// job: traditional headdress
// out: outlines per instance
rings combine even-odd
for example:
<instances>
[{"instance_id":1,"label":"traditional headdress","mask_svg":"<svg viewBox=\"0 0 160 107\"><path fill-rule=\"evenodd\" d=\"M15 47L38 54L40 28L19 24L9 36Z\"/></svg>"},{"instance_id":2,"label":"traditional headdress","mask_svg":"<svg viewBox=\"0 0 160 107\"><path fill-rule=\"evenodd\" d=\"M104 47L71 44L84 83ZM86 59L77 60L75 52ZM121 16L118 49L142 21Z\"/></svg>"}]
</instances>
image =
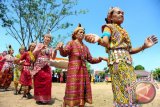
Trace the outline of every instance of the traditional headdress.
<instances>
[{"instance_id":1,"label":"traditional headdress","mask_svg":"<svg viewBox=\"0 0 160 107\"><path fill-rule=\"evenodd\" d=\"M79 30L84 30L82 31L86 30L82 27L81 26L80 22L78 26L76 29L75 29L73 33L75 33Z\"/></svg>"},{"instance_id":2,"label":"traditional headdress","mask_svg":"<svg viewBox=\"0 0 160 107\"><path fill-rule=\"evenodd\" d=\"M10 44L8 47L8 51L11 50L13 50L12 46Z\"/></svg>"},{"instance_id":3,"label":"traditional headdress","mask_svg":"<svg viewBox=\"0 0 160 107\"><path fill-rule=\"evenodd\" d=\"M86 30L82 27L81 26L80 22L78 26L73 32L72 37L73 40L77 39L75 37L75 36L79 30L81 30L85 31Z\"/></svg>"},{"instance_id":4,"label":"traditional headdress","mask_svg":"<svg viewBox=\"0 0 160 107\"><path fill-rule=\"evenodd\" d=\"M10 44L8 47L8 52L9 54L11 50L13 50L12 46Z\"/></svg>"}]
</instances>

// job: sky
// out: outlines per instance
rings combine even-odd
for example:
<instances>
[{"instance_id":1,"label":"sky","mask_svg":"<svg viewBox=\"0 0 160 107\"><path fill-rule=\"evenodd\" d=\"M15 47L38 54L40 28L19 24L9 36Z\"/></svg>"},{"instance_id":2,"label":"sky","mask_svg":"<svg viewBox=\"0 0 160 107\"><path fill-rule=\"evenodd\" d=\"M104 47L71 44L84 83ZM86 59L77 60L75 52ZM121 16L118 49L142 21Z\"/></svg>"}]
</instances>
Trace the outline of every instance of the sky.
<instances>
[{"instance_id":1,"label":"sky","mask_svg":"<svg viewBox=\"0 0 160 107\"><path fill-rule=\"evenodd\" d=\"M110 7L116 7L114 6L121 8L124 12L124 21L122 25L123 28L126 29L131 39L133 49L134 48L135 48L143 45L145 38L153 34L157 36L159 40L160 38L160 19L159 21L160 13L160 1L158 0L127 0L79 0L78 5L74 8L77 9L84 9L88 10L88 13L83 15L72 16L65 19L62 21L68 22L66 21L73 23L73 26L66 30L62 32L56 32L52 34L53 36L57 34L67 35L67 33L71 33L77 26L80 22L84 28L86 33L92 33L96 34L100 36L102 35L101 28L102 25L105 24L105 19L107 15L107 13ZM160 42L152 47L141 52L137 54L132 55L133 61L133 66L139 65L139 64L145 67L145 70L150 71L155 69L156 68L160 67ZM0 32L1 39L0 40L0 52L1 52L6 49L7 44L11 44L15 51L15 54L18 53L19 44L13 39L9 37L4 36L6 32L5 29L0 27L1 31ZM105 51L104 47L101 46L96 43L94 44L86 43L84 40L84 42L88 47L93 57L108 57L107 53ZM106 67L107 67L107 63L103 61L101 63L97 64L91 65L91 68L97 70L103 70L105 66ZM72 37L68 37L64 42L65 44L72 39L70 38ZM57 57L61 57L58 52Z\"/></svg>"}]
</instances>

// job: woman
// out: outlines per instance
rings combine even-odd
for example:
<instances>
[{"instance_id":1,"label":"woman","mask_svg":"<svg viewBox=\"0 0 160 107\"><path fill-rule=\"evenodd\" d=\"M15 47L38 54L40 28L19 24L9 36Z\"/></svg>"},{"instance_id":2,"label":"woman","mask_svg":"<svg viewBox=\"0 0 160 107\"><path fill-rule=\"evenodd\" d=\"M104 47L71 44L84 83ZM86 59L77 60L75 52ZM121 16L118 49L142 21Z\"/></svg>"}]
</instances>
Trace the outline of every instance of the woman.
<instances>
[{"instance_id":1,"label":"woman","mask_svg":"<svg viewBox=\"0 0 160 107\"><path fill-rule=\"evenodd\" d=\"M14 65L13 64L15 59L13 55L14 51L11 46L11 44L9 47L8 54L3 57L0 61L0 62L4 62L2 69L1 68L2 76L0 82L1 91L3 91L8 90L6 89L10 86L12 79L13 75L13 71Z\"/></svg>"},{"instance_id":2,"label":"woman","mask_svg":"<svg viewBox=\"0 0 160 107\"><path fill-rule=\"evenodd\" d=\"M86 41L93 43L97 42L102 46L106 48L109 55L108 62L109 70L111 74L112 83L112 87L114 99L114 107L122 107L126 106L127 107L132 106L136 106L136 104L132 99L136 96L132 96L133 94L133 90L131 89L131 85L135 80L136 82L136 76L134 72L134 69L132 65L132 61L131 54L134 54L144 50L144 49L148 48L152 46L158 42L156 37L154 36L148 37L145 41L143 45L137 48L132 48L132 47L129 35L128 34L125 29L122 28L121 25L123 23L124 17L124 13L120 8L116 7L115 7L109 10L106 20L106 24L102 26L102 30L103 34L102 33L102 38L99 37L94 35L89 35L85 37Z\"/></svg>"},{"instance_id":3,"label":"woman","mask_svg":"<svg viewBox=\"0 0 160 107\"><path fill-rule=\"evenodd\" d=\"M2 76L3 74L1 71L2 67L3 69L4 62L5 61L0 61L0 83L1 84L3 80ZM3 53L1 53L0 58L0 60L1 60L7 55L7 51L3 51ZM1 91L4 91L4 89L1 90L1 88L4 88L2 87L1 86L0 84L0 88Z\"/></svg>"},{"instance_id":4,"label":"woman","mask_svg":"<svg viewBox=\"0 0 160 107\"><path fill-rule=\"evenodd\" d=\"M72 39L64 48L62 43L58 43L60 54L65 57L67 56L69 57L69 61L67 73L66 89L65 91L64 102L63 106L69 105L70 107L77 106L84 107L84 106L86 102L92 104L92 97L90 81L89 76L87 69L86 64L87 61L93 64L101 62L102 58L101 57L97 58L92 58L92 57L87 46L83 43L84 36L84 32L85 33L84 28L82 28L80 24L74 31L72 35Z\"/></svg>"},{"instance_id":5,"label":"woman","mask_svg":"<svg viewBox=\"0 0 160 107\"><path fill-rule=\"evenodd\" d=\"M49 43L50 43L52 38L50 34L45 34L44 37L44 42L42 43L37 44L37 45L33 53L36 59L34 66L34 69L32 73L34 80L34 97L37 103L40 104L45 104L50 102L51 100L51 92L52 74L51 69L49 64L50 58L55 59L57 51L57 49L51 49L53 48L49 47Z\"/></svg>"},{"instance_id":6,"label":"woman","mask_svg":"<svg viewBox=\"0 0 160 107\"><path fill-rule=\"evenodd\" d=\"M21 63L22 67L23 66L22 72L21 70L20 83L24 88L23 98L24 97L28 97L26 98L30 99L32 98L32 94L31 96L30 91L32 86L32 82L31 73L30 73L33 67L33 62L34 64L35 59L32 53L35 48L36 44L35 43L31 43L29 46L28 51L24 53L23 53L18 62Z\"/></svg>"},{"instance_id":7,"label":"woman","mask_svg":"<svg viewBox=\"0 0 160 107\"><path fill-rule=\"evenodd\" d=\"M18 64L15 64L14 75L14 82L15 90L14 95L21 94L21 90L22 86L21 84L19 91L18 89L19 81L22 69L22 65ZM15 56L18 60L21 56L25 51L25 47L23 46L22 45L20 49L19 47L19 54L18 54Z\"/></svg>"}]
</instances>

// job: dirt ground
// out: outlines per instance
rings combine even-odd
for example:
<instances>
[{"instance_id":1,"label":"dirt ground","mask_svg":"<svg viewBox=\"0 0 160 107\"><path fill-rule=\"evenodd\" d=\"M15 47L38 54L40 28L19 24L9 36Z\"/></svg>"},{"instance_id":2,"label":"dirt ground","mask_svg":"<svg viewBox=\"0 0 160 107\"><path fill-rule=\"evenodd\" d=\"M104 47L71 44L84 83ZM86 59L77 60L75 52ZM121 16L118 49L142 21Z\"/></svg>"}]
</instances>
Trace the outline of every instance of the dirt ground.
<instances>
[{"instance_id":1,"label":"dirt ground","mask_svg":"<svg viewBox=\"0 0 160 107\"><path fill-rule=\"evenodd\" d=\"M15 95L14 96L13 91L0 92L0 107L61 107L62 101L63 103L63 99L65 88L65 84L63 83L53 83L52 86L52 102L48 105L38 105L36 104L34 99L29 99L22 98L22 95ZM93 100L93 104L86 104L86 106L84 107L112 107L112 101L113 97L111 88L111 84L109 82L108 84L104 82L103 83L99 83L93 84L92 82L92 88ZM156 91L158 92L157 93L155 98L151 103L143 105L143 107L160 107L160 89ZM11 85L10 89L13 89L13 85ZM33 89L31 90L32 94L33 94ZM158 85L160 86L160 82Z\"/></svg>"}]
</instances>

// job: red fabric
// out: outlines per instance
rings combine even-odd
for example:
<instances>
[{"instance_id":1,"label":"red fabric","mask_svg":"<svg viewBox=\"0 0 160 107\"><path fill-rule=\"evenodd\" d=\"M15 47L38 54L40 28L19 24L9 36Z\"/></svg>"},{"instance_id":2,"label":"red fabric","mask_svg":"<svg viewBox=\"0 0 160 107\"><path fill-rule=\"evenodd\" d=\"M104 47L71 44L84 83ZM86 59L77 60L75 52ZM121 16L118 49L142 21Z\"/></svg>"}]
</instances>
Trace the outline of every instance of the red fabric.
<instances>
[{"instance_id":1,"label":"red fabric","mask_svg":"<svg viewBox=\"0 0 160 107\"><path fill-rule=\"evenodd\" d=\"M24 85L25 86L31 86L32 84L32 80L31 75L29 70L29 66L24 66L22 72L21 73L20 80L20 84Z\"/></svg>"},{"instance_id":2,"label":"red fabric","mask_svg":"<svg viewBox=\"0 0 160 107\"><path fill-rule=\"evenodd\" d=\"M0 62L0 73L1 71L1 70L3 66L4 62ZM2 56L0 56L0 61L2 58Z\"/></svg>"},{"instance_id":3,"label":"red fabric","mask_svg":"<svg viewBox=\"0 0 160 107\"><path fill-rule=\"evenodd\" d=\"M3 72L2 74L1 70L4 64L4 62L0 62L0 84L1 84L3 79L2 76ZM2 58L2 56L0 56L0 61Z\"/></svg>"},{"instance_id":4,"label":"red fabric","mask_svg":"<svg viewBox=\"0 0 160 107\"><path fill-rule=\"evenodd\" d=\"M75 106L84 105L87 101L87 103L92 104L92 95L90 81L89 76L86 65L86 61L93 64L102 61L98 58L93 58L90 53L88 47L85 45L82 46L77 42L73 40L69 42L68 43L63 50L60 50L60 54L63 56L69 56L69 61L67 73L67 77L65 93L64 100L65 104L71 106Z\"/></svg>"},{"instance_id":5,"label":"red fabric","mask_svg":"<svg viewBox=\"0 0 160 107\"><path fill-rule=\"evenodd\" d=\"M21 73L20 80L20 84L21 84L25 86L31 86L32 84L32 80L30 70L29 66L30 68L31 64L31 59L28 52L27 52L23 53L23 54L19 60L20 63L21 60L25 60L25 62L23 64L23 69Z\"/></svg>"},{"instance_id":6,"label":"red fabric","mask_svg":"<svg viewBox=\"0 0 160 107\"><path fill-rule=\"evenodd\" d=\"M39 72L34 75L34 96L36 101L49 102L51 99L51 93L52 79L51 70L49 66L47 65L43 68L39 71Z\"/></svg>"},{"instance_id":7,"label":"red fabric","mask_svg":"<svg viewBox=\"0 0 160 107\"><path fill-rule=\"evenodd\" d=\"M60 77L60 83L64 82L63 81L63 77Z\"/></svg>"},{"instance_id":8,"label":"red fabric","mask_svg":"<svg viewBox=\"0 0 160 107\"><path fill-rule=\"evenodd\" d=\"M2 72L2 76L0 80L0 84L1 88L7 89L10 85L11 83L13 74L11 70L6 69L4 72L3 74Z\"/></svg>"},{"instance_id":9,"label":"red fabric","mask_svg":"<svg viewBox=\"0 0 160 107\"><path fill-rule=\"evenodd\" d=\"M60 73L60 83L64 82L63 81L63 73Z\"/></svg>"}]
</instances>

